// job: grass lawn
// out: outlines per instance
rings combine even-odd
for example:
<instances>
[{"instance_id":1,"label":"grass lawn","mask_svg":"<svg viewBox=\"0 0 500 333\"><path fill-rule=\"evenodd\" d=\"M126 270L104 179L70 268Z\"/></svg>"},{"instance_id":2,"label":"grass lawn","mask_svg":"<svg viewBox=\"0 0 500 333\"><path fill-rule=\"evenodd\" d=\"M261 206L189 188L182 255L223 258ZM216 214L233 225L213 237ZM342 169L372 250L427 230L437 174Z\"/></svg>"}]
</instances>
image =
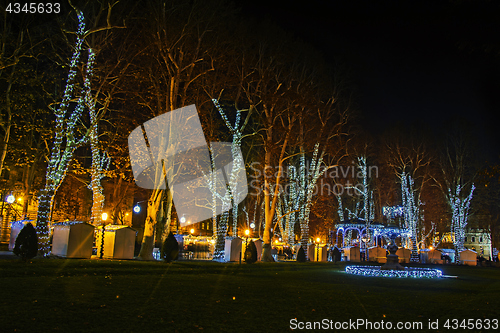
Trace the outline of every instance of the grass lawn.
<instances>
[{"instance_id":1,"label":"grass lawn","mask_svg":"<svg viewBox=\"0 0 500 333\"><path fill-rule=\"evenodd\" d=\"M443 274L459 276L453 279L397 279L354 276L344 273L344 264L322 263L289 263L225 264L183 261L170 264L159 262L44 259L26 263L15 260L0 260L0 280L1 292L0 332L45 332L50 331L73 332L208 332L279 332L290 331L290 320L295 317L299 321L320 321L326 318L335 322L363 319L374 321L422 321L425 331L437 331L427 329L428 321L439 320L441 326L446 319L461 319L500 318L500 268L442 266ZM453 331L440 328L440 332Z\"/></svg>"}]
</instances>

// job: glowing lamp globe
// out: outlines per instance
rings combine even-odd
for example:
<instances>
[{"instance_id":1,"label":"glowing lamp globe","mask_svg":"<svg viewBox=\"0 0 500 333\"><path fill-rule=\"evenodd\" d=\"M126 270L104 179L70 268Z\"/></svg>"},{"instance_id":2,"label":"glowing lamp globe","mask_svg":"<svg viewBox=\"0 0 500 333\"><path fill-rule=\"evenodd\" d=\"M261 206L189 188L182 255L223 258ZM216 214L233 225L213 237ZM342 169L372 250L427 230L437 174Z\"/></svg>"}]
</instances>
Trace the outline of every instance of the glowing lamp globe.
<instances>
[{"instance_id":1,"label":"glowing lamp globe","mask_svg":"<svg viewBox=\"0 0 500 333\"><path fill-rule=\"evenodd\" d=\"M12 195L9 195L6 199L6 201L10 204L14 203L15 202L15 198L14 195L10 194Z\"/></svg>"},{"instance_id":2,"label":"glowing lamp globe","mask_svg":"<svg viewBox=\"0 0 500 333\"><path fill-rule=\"evenodd\" d=\"M255 227L255 223L251 222L253 223L250 223L250 228L254 229Z\"/></svg>"},{"instance_id":3,"label":"glowing lamp globe","mask_svg":"<svg viewBox=\"0 0 500 333\"><path fill-rule=\"evenodd\" d=\"M245 231L245 235L247 236L251 233L250 232L247 228Z\"/></svg>"},{"instance_id":4,"label":"glowing lamp globe","mask_svg":"<svg viewBox=\"0 0 500 333\"><path fill-rule=\"evenodd\" d=\"M135 213L139 213L141 210L140 206L139 205L135 205L137 206L134 206L133 210Z\"/></svg>"},{"instance_id":5,"label":"glowing lamp globe","mask_svg":"<svg viewBox=\"0 0 500 333\"><path fill-rule=\"evenodd\" d=\"M191 234L193 234L195 230L193 229L195 228L191 228L190 231Z\"/></svg>"},{"instance_id":6,"label":"glowing lamp globe","mask_svg":"<svg viewBox=\"0 0 500 333\"><path fill-rule=\"evenodd\" d=\"M183 215L180 219L181 224L182 223L185 223L186 221L186 219Z\"/></svg>"},{"instance_id":7,"label":"glowing lamp globe","mask_svg":"<svg viewBox=\"0 0 500 333\"><path fill-rule=\"evenodd\" d=\"M108 214L106 213L102 213L101 217L103 221L106 221L108 217Z\"/></svg>"}]
</instances>

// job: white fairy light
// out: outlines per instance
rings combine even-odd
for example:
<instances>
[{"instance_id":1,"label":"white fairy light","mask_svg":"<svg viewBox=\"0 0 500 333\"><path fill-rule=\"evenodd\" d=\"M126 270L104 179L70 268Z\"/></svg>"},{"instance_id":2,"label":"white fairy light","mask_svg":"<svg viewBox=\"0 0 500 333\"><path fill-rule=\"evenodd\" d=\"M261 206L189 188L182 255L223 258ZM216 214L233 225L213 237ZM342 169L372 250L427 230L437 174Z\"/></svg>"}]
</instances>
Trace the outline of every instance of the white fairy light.
<instances>
[{"instance_id":1,"label":"white fairy light","mask_svg":"<svg viewBox=\"0 0 500 333\"><path fill-rule=\"evenodd\" d=\"M72 57L70 62L67 80L61 103L53 111L55 115L55 135L48 162L45 187L41 191L39 201L36 228L39 244L39 253L46 256L50 250L50 246L49 242L50 238L49 217L51 215L52 203L57 190L64 179L70 162L73 156L74 151L85 141L85 137L79 138L75 137L76 132L75 128L85 107L85 84L80 96L74 109L67 115L71 102L74 96L75 81L78 70L78 65L85 34L85 26L83 12L77 12L78 26L76 33L76 40ZM87 63L87 70L91 70L94 57L90 51Z\"/></svg>"},{"instance_id":2,"label":"white fairy light","mask_svg":"<svg viewBox=\"0 0 500 333\"><path fill-rule=\"evenodd\" d=\"M472 184L468 197L463 197L462 193L463 187L460 185L456 185L454 189L449 187L448 192L448 202L452 211L451 232L456 254L454 259L458 262L459 258L458 253L464 249L465 230L468 223L468 213L475 188L474 184Z\"/></svg>"},{"instance_id":3,"label":"white fairy light","mask_svg":"<svg viewBox=\"0 0 500 333\"><path fill-rule=\"evenodd\" d=\"M418 262L419 260L417 245L417 230L420 213L420 205L422 204L418 197L414 188L414 181L412 177L408 173L403 172L401 176L402 205L403 209L403 216L406 224L406 228L410 231L411 235L410 237L412 245L411 256L410 260L414 262Z\"/></svg>"},{"instance_id":4,"label":"white fairy light","mask_svg":"<svg viewBox=\"0 0 500 333\"><path fill-rule=\"evenodd\" d=\"M403 270L384 270L377 266L359 266L351 265L346 267L345 271L349 274L365 276L381 277L400 278L440 278L443 276L442 271L437 269L423 268L406 268Z\"/></svg>"}]
</instances>

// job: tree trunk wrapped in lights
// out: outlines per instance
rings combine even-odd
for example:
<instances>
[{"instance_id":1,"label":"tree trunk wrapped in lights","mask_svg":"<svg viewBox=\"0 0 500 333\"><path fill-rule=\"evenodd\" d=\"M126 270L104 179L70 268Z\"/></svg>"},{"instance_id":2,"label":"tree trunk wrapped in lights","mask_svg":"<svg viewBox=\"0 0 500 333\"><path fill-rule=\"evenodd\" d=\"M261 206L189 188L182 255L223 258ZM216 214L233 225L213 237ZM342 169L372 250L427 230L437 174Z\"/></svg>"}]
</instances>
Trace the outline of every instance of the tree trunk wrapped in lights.
<instances>
[{"instance_id":1,"label":"tree trunk wrapped in lights","mask_svg":"<svg viewBox=\"0 0 500 333\"><path fill-rule=\"evenodd\" d=\"M448 202L452 211L451 232L453 242L455 251L455 262L459 262L460 258L459 253L465 249L464 244L465 234L465 230L468 223L468 213L475 188L473 184L468 196L464 197L462 193L463 187L460 185L456 185L454 189L449 187L448 192Z\"/></svg>"},{"instance_id":2,"label":"tree trunk wrapped in lights","mask_svg":"<svg viewBox=\"0 0 500 333\"><path fill-rule=\"evenodd\" d=\"M294 231L297 214L300 210L300 207L302 202L302 198L299 199L299 192L303 194L303 191L299 191L299 184L297 168L293 165L288 165L288 191L283 191L280 195L280 200L278 201L277 214L277 219L283 241L289 246L293 246L295 242L295 235Z\"/></svg>"},{"instance_id":3,"label":"tree trunk wrapped in lights","mask_svg":"<svg viewBox=\"0 0 500 333\"><path fill-rule=\"evenodd\" d=\"M98 120L96 108L96 99L92 97L91 88L90 89L91 82L90 77L88 74L84 79L84 84L86 88L85 101L86 104L89 109L90 125L89 132L89 139L90 143L92 160L91 171L91 180L89 187L92 191L92 202L90 223L96 226L102 224L102 215L105 198L103 192L103 188L101 184L101 179L105 177L105 172L108 168L109 164L109 159L106 153L101 154L99 146L99 141ZM87 65L87 71L91 73L92 69L93 61ZM94 54L91 48L89 51L89 57L94 58Z\"/></svg>"},{"instance_id":4,"label":"tree trunk wrapped in lights","mask_svg":"<svg viewBox=\"0 0 500 333\"><path fill-rule=\"evenodd\" d=\"M219 112L232 136L231 150L232 166L229 181L229 185L231 189L238 189L239 181L241 177L241 173L245 173L245 168L241 152L241 145L243 136L243 132L250 118L252 107L247 110L242 110L236 107L236 116L234 125L231 124L224 110L216 99L212 99L212 101ZM246 196L246 191L242 191L236 190L232 195L232 236L237 238L237 225L239 212L238 209L238 205L242 198L243 192ZM241 123L241 115L243 111L248 112L243 123Z\"/></svg>"},{"instance_id":5,"label":"tree trunk wrapped in lights","mask_svg":"<svg viewBox=\"0 0 500 333\"><path fill-rule=\"evenodd\" d=\"M402 198L403 214L406 226L410 231L410 236L412 245L411 254L411 262L418 262L419 260L417 244L417 232L418 224L420 216L420 205L422 204L414 188L414 181L412 177L408 173L403 172L401 176L401 184Z\"/></svg>"},{"instance_id":6,"label":"tree trunk wrapped in lights","mask_svg":"<svg viewBox=\"0 0 500 333\"><path fill-rule=\"evenodd\" d=\"M304 250L307 257L309 237L309 223L313 197L316 192L318 180L334 165L325 165L325 158L328 154L332 160L336 158L338 151L331 151L331 142L335 139L339 139L342 135L342 127L346 120L345 111L342 111L337 104L337 93L333 93L333 96L320 105L316 107L316 114L315 119L318 124L318 127L315 132L315 137L314 141L309 141L315 145L309 145L312 150L312 155L308 165L306 167L305 147L307 146L307 142L304 131L307 130L303 121L313 113L308 107L303 107L302 112L299 118L300 129L299 136L299 147L300 151L298 175L299 185L299 190L298 197L301 205L299 213L299 218L301 230L301 246Z\"/></svg>"},{"instance_id":7,"label":"tree trunk wrapped in lights","mask_svg":"<svg viewBox=\"0 0 500 333\"><path fill-rule=\"evenodd\" d=\"M355 191L355 196L360 200L356 200L353 209L349 209L348 207L344 207L341 195L337 195L338 207L337 213L340 221L343 221L345 213L347 213L349 219L363 219L365 222L365 230L366 238L370 239L371 236L369 231L371 222L374 218L374 208L373 191L370 187L369 181L370 183L368 168L367 160L365 156L361 156L357 158L358 178L360 175L361 181L362 189L359 189L358 186L347 186L346 189ZM345 243L349 244L351 240L352 232L348 232ZM361 234L357 236L361 239ZM365 251L366 249L360 249ZM366 252L368 256L368 251L366 251Z\"/></svg>"},{"instance_id":8,"label":"tree trunk wrapped in lights","mask_svg":"<svg viewBox=\"0 0 500 333\"><path fill-rule=\"evenodd\" d=\"M302 199L299 195L300 193L298 186L298 174L295 166L289 166L290 184L290 192L288 195L288 199L286 202L287 210L290 214L286 216L285 225L285 237L284 239L287 245L293 246L295 242L295 226L297 213L299 210Z\"/></svg>"},{"instance_id":9,"label":"tree trunk wrapped in lights","mask_svg":"<svg viewBox=\"0 0 500 333\"><path fill-rule=\"evenodd\" d=\"M442 156L441 164L442 180L439 184L449 206L451 211L451 221L450 230L455 252L455 263L460 262L459 252L465 249L464 244L465 233L468 222L468 213L475 189L473 181L475 172L470 163L472 150L468 142L468 137L463 134L467 132L465 128L455 126L448 135L447 140ZM466 191L470 188L469 192Z\"/></svg>"},{"instance_id":10,"label":"tree trunk wrapped in lights","mask_svg":"<svg viewBox=\"0 0 500 333\"><path fill-rule=\"evenodd\" d=\"M300 219L301 229L301 245L304 249L306 256L308 249L307 245L309 238L309 226L310 212L312 204L312 200L318 179L327 171L327 168L321 168L326 150L319 151L320 144L319 142L315 144L312 159L309 168L305 168L304 161L301 160L301 165L299 169L302 174L300 176L303 193L301 193L303 200L302 215ZM303 159L302 155L300 159Z\"/></svg>"},{"instance_id":11,"label":"tree trunk wrapped in lights","mask_svg":"<svg viewBox=\"0 0 500 333\"><path fill-rule=\"evenodd\" d=\"M74 91L78 66L85 34L85 26L83 12L78 12L78 28L76 32L76 41L69 68L69 72L66 85L61 103L53 109L55 116L55 135L53 144L51 148L46 175L45 186L40 193L36 228L39 241L39 254L44 255L48 255L50 246L49 241L50 234L49 223L54 197L58 188L64 180L70 162L76 149L85 142L86 137L76 138L76 126L81 117L85 107L85 102L86 90L91 88L85 84L75 107L71 110L71 102L74 97ZM90 80L92 73L92 66L94 59L94 54L90 49L89 53L85 75L86 79Z\"/></svg>"},{"instance_id":12,"label":"tree trunk wrapped in lights","mask_svg":"<svg viewBox=\"0 0 500 333\"><path fill-rule=\"evenodd\" d=\"M211 162L211 171L208 175L204 175L206 183L212 195L212 201L210 205L212 210L213 236L215 240L215 246L213 256L214 261L225 262L225 242L227 234L229 213L232 200L232 196L230 187L217 170L218 169L216 165L217 154L220 153L213 143L210 148ZM218 217L218 207L221 207L222 214Z\"/></svg>"}]
</instances>

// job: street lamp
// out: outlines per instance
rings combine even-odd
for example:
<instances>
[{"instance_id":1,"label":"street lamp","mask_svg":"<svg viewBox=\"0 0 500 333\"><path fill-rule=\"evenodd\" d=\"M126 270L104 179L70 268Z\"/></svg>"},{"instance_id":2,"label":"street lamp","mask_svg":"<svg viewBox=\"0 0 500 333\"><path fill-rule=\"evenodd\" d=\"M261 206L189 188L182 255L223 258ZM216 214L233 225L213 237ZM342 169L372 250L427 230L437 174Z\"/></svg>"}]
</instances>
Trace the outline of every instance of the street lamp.
<instances>
[{"instance_id":1,"label":"street lamp","mask_svg":"<svg viewBox=\"0 0 500 333\"><path fill-rule=\"evenodd\" d=\"M13 204L15 201L15 196L11 194L6 198L6 200L9 204Z\"/></svg>"},{"instance_id":2,"label":"street lamp","mask_svg":"<svg viewBox=\"0 0 500 333\"><path fill-rule=\"evenodd\" d=\"M14 195L12 194L10 194L6 199L5 201L9 204L11 209L13 210L17 217L18 215L20 219L22 217L20 213L17 211L13 205L16 201L16 199ZM3 213L3 204L2 206L2 215ZM20 196L21 201L22 203L22 199Z\"/></svg>"},{"instance_id":3,"label":"street lamp","mask_svg":"<svg viewBox=\"0 0 500 333\"><path fill-rule=\"evenodd\" d=\"M316 239L317 244L316 249L317 249L316 254L317 254L316 259L317 262L319 262L319 249L320 239L318 236Z\"/></svg>"},{"instance_id":4,"label":"street lamp","mask_svg":"<svg viewBox=\"0 0 500 333\"><path fill-rule=\"evenodd\" d=\"M140 204L149 200L144 200L136 202L135 206L133 207L133 211L138 214L139 213L140 213L142 209L141 210L141 206L138 204Z\"/></svg>"},{"instance_id":5,"label":"street lamp","mask_svg":"<svg viewBox=\"0 0 500 333\"><path fill-rule=\"evenodd\" d=\"M247 248L248 243L248 239L250 232L249 228L248 230L247 228L245 231L246 240L245 245L245 253Z\"/></svg>"},{"instance_id":6,"label":"street lamp","mask_svg":"<svg viewBox=\"0 0 500 333\"><path fill-rule=\"evenodd\" d=\"M109 215L105 212L103 212L101 216L102 224L101 240L100 259L103 259L104 251L104 246L105 228L105 221L107 220L108 216Z\"/></svg>"}]
</instances>

